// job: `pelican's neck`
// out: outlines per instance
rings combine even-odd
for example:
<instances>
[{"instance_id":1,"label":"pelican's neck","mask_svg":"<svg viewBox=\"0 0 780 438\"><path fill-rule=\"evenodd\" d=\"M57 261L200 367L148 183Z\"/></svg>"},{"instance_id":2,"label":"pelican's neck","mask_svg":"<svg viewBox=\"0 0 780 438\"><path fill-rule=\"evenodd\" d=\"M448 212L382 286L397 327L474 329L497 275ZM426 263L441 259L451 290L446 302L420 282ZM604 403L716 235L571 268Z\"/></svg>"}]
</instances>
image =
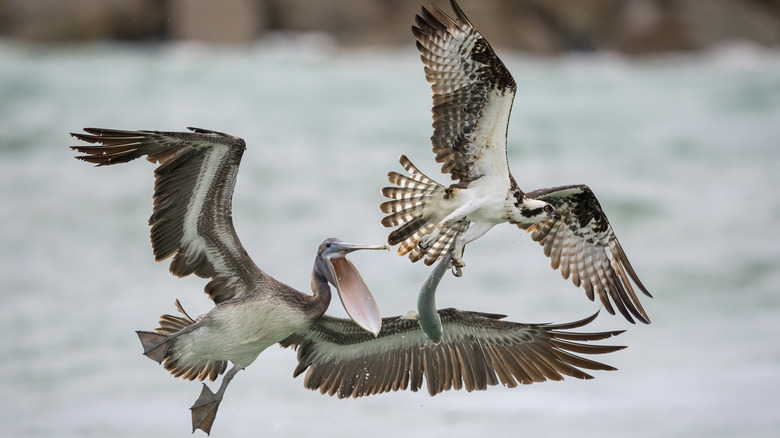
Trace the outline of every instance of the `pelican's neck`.
<instances>
[{"instance_id":1,"label":"pelican's neck","mask_svg":"<svg viewBox=\"0 0 780 438\"><path fill-rule=\"evenodd\" d=\"M306 296L305 302L307 309L307 313L315 314L318 317L325 313L325 312L329 306L332 296L329 283L324 276L317 272L316 266L311 277L311 288L314 295Z\"/></svg>"}]
</instances>

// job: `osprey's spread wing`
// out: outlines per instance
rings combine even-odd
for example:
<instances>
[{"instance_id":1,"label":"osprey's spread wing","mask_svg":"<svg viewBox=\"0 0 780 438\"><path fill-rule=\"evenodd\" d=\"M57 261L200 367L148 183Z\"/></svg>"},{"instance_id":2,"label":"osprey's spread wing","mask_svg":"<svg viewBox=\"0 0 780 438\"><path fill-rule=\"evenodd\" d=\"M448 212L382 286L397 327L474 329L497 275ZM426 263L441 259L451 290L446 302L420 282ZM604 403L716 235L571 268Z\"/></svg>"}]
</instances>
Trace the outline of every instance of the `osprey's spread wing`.
<instances>
[{"instance_id":1,"label":"osprey's spread wing","mask_svg":"<svg viewBox=\"0 0 780 438\"><path fill-rule=\"evenodd\" d=\"M625 318L632 322L631 314L642 322L649 323L649 319L638 299L631 281L647 296L651 296L634 271L595 195L585 184L541 189L526 193L528 197L545 201L555 206L560 214L560 219L551 219L525 228L527 232L532 232L532 239L539 242L544 248L544 254L550 258L552 267L561 271L562 276L567 279L570 275L575 286L582 286L591 300L597 295L609 313L615 314L610 299Z\"/></svg>"},{"instance_id":2,"label":"osprey's spread wing","mask_svg":"<svg viewBox=\"0 0 780 438\"><path fill-rule=\"evenodd\" d=\"M406 389L417 391L427 380L427 389L431 396L450 389L482 390L499 383L509 387L548 380L562 380L564 375L582 379L593 378L583 370L615 370L610 366L574 354L600 354L621 350L623 346L594 345L585 342L600 340L618 335L621 331L586 333L568 331L589 324L597 315L567 324L526 324L503 321L504 316L451 309L438 310L443 328L443 337L439 343L431 343L423 333L417 318L399 317L384 318L381 331L376 338L348 320L325 316L319 319L303 334L295 334L280 344L298 349L298 363L294 377L307 370L304 382L305 387L342 398L363 396Z\"/></svg>"},{"instance_id":3,"label":"osprey's spread wing","mask_svg":"<svg viewBox=\"0 0 780 438\"><path fill-rule=\"evenodd\" d=\"M86 142L100 144L92 146L71 146L75 150L84 154L76 158L101 166L128 162L146 155L149 161L161 164L155 170L154 206L149 222L151 229L151 240L156 260L160 261L173 256L169 271L178 276L193 274L211 279L205 290L216 303L253 291L253 280L264 275L248 255L237 237L232 220L232 197L241 158L245 149L245 143L242 139L218 132L194 128L189 132L130 131L107 129L85 128L86 133L71 133L74 137Z\"/></svg>"},{"instance_id":4,"label":"osprey's spread wing","mask_svg":"<svg viewBox=\"0 0 780 438\"><path fill-rule=\"evenodd\" d=\"M466 186L474 180L485 177L495 179L495 185L509 187L512 182L508 167L506 151L506 137L509 117L516 88L514 79L483 37L473 26L456 3L451 3L458 19L454 20L434 5L431 11L424 8L416 18L416 26L412 27L425 69L426 78L433 88L433 124L434 132L431 138L437 162L443 163L442 172L451 174L458 186Z\"/></svg>"}]
</instances>

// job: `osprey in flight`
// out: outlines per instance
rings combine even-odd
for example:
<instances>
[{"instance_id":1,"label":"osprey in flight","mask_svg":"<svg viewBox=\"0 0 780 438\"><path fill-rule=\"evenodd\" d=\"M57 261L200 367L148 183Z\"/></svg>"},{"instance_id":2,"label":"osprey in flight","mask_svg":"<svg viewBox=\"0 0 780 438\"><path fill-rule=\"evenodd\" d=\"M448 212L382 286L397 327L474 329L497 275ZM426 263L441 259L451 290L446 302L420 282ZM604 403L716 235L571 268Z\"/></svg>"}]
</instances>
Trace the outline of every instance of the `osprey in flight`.
<instances>
[{"instance_id":1,"label":"osprey in flight","mask_svg":"<svg viewBox=\"0 0 780 438\"><path fill-rule=\"evenodd\" d=\"M465 245L483 235L498 223L509 222L531 233L531 238L542 245L554 269L559 269L565 279L570 277L576 286L582 286L592 301L596 295L610 314L614 314L613 304L628 321L633 322L632 316L645 323L650 322L637 297L632 281L645 295L651 296L635 273L595 195L587 185L572 185L538 189L527 193L519 188L509 170L507 158L507 128L516 88L514 79L488 43L474 27L454 0L451 4L457 18L453 19L434 5L430 11L423 7L412 28L433 94L433 124L432 147L443 173L449 173L454 182L446 187L423 174L402 154L400 162L409 175L390 172L387 179L396 187L385 187L381 193L392 200L380 204L381 211L388 215L381 220L384 227L398 227L389 234L388 244L398 246L399 255L408 254L412 262L422 259L430 266L451 248L455 275L460 276Z\"/></svg>"}]
</instances>

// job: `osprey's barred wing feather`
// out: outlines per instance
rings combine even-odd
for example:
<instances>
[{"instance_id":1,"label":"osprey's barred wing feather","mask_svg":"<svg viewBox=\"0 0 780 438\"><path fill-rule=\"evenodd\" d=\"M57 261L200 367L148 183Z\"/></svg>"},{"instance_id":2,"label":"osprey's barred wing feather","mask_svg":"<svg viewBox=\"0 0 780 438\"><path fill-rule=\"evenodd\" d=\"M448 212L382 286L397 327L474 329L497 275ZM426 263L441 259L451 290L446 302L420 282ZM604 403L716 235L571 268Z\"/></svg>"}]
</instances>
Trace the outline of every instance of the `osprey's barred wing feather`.
<instances>
[{"instance_id":1,"label":"osprey's barred wing feather","mask_svg":"<svg viewBox=\"0 0 780 438\"><path fill-rule=\"evenodd\" d=\"M156 260L161 261L173 256L169 271L178 276L193 274L211 279L205 290L217 304L252 289L251 279L262 275L239 241L232 222L232 197L241 158L245 149L245 143L242 139L218 132L190 127L191 132L129 131L109 129L86 128L85 133L71 133L77 139L98 145L70 147L84 154L76 158L102 166L128 162L146 155L149 161L161 164L155 169L154 207L150 220L152 245Z\"/></svg>"},{"instance_id":2,"label":"osprey's barred wing feather","mask_svg":"<svg viewBox=\"0 0 780 438\"><path fill-rule=\"evenodd\" d=\"M506 133L516 86L514 79L483 37L473 26L456 3L451 2L457 18L453 19L434 5L430 11L424 8L416 18L416 26L412 27L425 69L426 77L432 88L433 96L433 124L434 132L431 138L436 161L442 163L442 172L449 173L454 180L458 180L457 186L465 187L471 182L482 177L499 179L498 184L509 186L511 178L508 167L506 151Z\"/></svg>"},{"instance_id":3,"label":"osprey's barred wing feather","mask_svg":"<svg viewBox=\"0 0 780 438\"><path fill-rule=\"evenodd\" d=\"M527 196L548 202L556 207L560 214L561 219L551 219L526 228L532 238L543 246L545 255L550 257L553 269L560 269L562 276L566 279L570 277L576 286L582 286L592 301L596 295L610 314L615 314L612 303L627 320L633 322L632 315L644 323L649 323L649 319L637 297L632 281L646 296L651 296L633 269L595 195L586 185L572 185L537 190L527 193Z\"/></svg>"},{"instance_id":4,"label":"osprey's barred wing feather","mask_svg":"<svg viewBox=\"0 0 780 438\"><path fill-rule=\"evenodd\" d=\"M526 324L502 321L505 316L452 309L438 310L443 326L443 338L437 345L427 340L416 318L398 317L384 318L379 335L375 338L349 321L325 316L317 320L305 334L291 336L281 344L297 348L299 363L293 376L306 372L304 387L341 398L364 396L399 390L420 390L424 381L431 396L450 389L482 390L499 383L509 387L548 380L562 380L565 375L586 380L593 377L583 370L615 370L611 366L582 357L574 353L587 355L608 353L625 348L621 346L597 345L586 343L615 336L623 331L588 333L568 331L589 324L597 315L567 324Z\"/></svg>"}]
</instances>

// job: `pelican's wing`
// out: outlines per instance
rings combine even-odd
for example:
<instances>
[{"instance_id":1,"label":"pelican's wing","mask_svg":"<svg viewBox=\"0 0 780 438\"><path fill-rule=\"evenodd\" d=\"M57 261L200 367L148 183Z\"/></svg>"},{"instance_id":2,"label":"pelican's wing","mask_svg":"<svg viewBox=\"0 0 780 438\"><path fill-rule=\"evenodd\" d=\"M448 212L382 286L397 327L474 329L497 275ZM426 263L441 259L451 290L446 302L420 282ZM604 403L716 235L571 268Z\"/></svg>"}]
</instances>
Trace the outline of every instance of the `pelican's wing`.
<instances>
[{"instance_id":1,"label":"pelican's wing","mask_svg":"<svg viewBox=\"0 0 780 438\"><path fill-rule=\"evenodd\" d=\"M433 124L434 132L431 138L437 162L443 163L442 172L447 173L462 186L482 177L495 178L497 184L509 186L511 182L507 161L506 144L507 128L516 86L515 81L488 43L469 21L457 4L453 1L452 6L458 19L454 20L434 5L430 11L424 8L416 18L416 26L412 27L425 69L426 79L432 84L433 100Z\"/></svg>"},{"instance_id":2,"label":"pelican's wing","mask_svg":"<svg viewBox=\"0 0 780 438\"><path fill-rule=\"evenodd\" d=\"M597 315L567 324L526 324L503 321L504 316L451 309L438 310L443 326L443 337L439 343L429 342L423 333L416 317L393 317L383 319L382 329L376 338L348 320L325 316L316 320L307 332L291 336L281 344L297 348L299 364L294 372L294 377L307 370L304 382L305 387L342 398L363 396L404 389L419 390L425 379L428 392L432 395L451 389L482 390L499 383L509 387L548 380L561 380L565 376L586 379L593 378L583 370L614 370L613 367L573 354L600 354L621 350L622 346L594 345L586 342L609 338L622 332L583 333L568 331L589 324Z\"/></svg>"},{"instance_id":3,"label":"pelican's wing","mask_svg":"<svg viewBox=\"0 0 780 438\"><path fill-rule=\"evenodd\" d=\"M70 147L84 154L76 158L101 166L128 162L143 156L152 162L160 164L155 171L155 185L153 213L149 220L153 250L157 262L174 256L169 268L173 274L182 277L193 273L211 280L206 287L206 293L217 303L248 292L253 282L262 273L250 258L237 237L232 220L232 197L241 158L246 145L242 139L218 132L194 128L189 132L129 131L108 129L85 128L87 134L75 133L71 134L80 140L99 145Z\"/></svg>"},{"instance_id":4,"label":"pelican's wing","mask_svg":"<svg viewBox=\"0 0 780 438\"><path fill-rule=\"evenodd\" d=\"M536 190L525 195L529 197L545 201L555 206L560 214L560 219L551 219L525 228L527 232L532 232L532 239L539 242L544 248L544 254L550 258L553 269L560 269L564 279L571 277L574 284L583 287L591 301L596 294L609 313L615 314L610 299L628 321L633 322L631 314L644 323L649 323L649 319L638 299L631 281L647 296L651 296L634 271L595 195L586 185L574 185Z\"/></svg>"}]
</instances>

